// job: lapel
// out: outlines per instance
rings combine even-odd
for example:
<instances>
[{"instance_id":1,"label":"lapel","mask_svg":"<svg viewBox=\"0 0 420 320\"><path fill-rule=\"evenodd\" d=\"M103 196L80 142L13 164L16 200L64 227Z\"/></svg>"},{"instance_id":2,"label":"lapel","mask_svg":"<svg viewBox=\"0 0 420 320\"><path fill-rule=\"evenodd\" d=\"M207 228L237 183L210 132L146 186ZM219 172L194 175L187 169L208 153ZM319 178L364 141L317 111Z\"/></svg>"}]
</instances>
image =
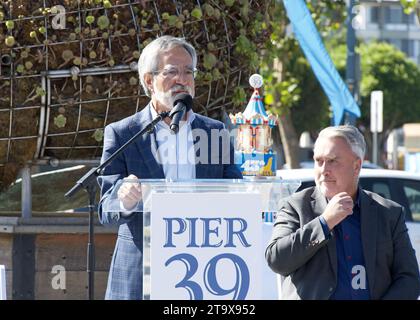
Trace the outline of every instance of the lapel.
<instances>
[{"instance_id":1,"label":"lapel","mask_svg":"<svg viewBox=\"0 0 420 320\"><path fill-rule=\"evenodd\" d=\"M149 172L149 178L164 178L164 174L163 170L162 165L157 162L152 154L157 154L157 145L154 133L150 134L147 133L137 138L134 142L138 150L138 154L143 158L143 162L147 168ZM129 130L132 136L133 136L140 131L152 121L150 110L150 102L144 109L136 114L129 125Z\"/></svg>"},{"instance_id":2,"label":"lapel","mask_svg":"<svg viewBox=\"0 0 420 320\"><path fill-rule=\"evenodd\" d=\"M371 198L367 195L365 191L361 190L361 206L360 210L361 218L361 238L362 242L363 254L365 262L367 277L369 283L370 293L372 297L372 291L374 287L375 274L376 252L377 219L377 208Z\"/></svg>"},{"instance_id":3,"label":"lapel","mask_svg":"<svg viewBox=\"0 0 420 320\"><path fill-rule=\"evenodd\" d=\"M316 217L320 216L324 211L327 205L327 201L324 195L319 191L318 187L315 187L314 191L311 196L312 198L311 204L313 212ZM330 265L333 271L334 277L336 280L337 276L337 262L336 241L334 231L333 229L331 232L331 238L328 242L326 246L327 246L328 256L329 254Z\"/></svg>"},{"instance_id":4,"label":"lapel","mask_svg":"<svg viewBox=\"0 0 420 320\"><path fill-rule=\"evenodd\" d=\"M208 178L208 170L209 166L207 166L198 159L198 152L203 152L202 147L206 146L201 139L207 139L207 155L210 155L210 133L207 127L203 124L201 119L196 115L194 120L192 121L191 126L193 138L194 151L195 157L196 178L199 179ZM204 137L199 134L203 130L206 132L206 136ZM196 142L200 139L200 143ZM201 144L201 148L197 148L200 146ZM208 157L208 161L211 159ZM202 130L195 130L200 129Z\"/></svg>"}]
</instances>

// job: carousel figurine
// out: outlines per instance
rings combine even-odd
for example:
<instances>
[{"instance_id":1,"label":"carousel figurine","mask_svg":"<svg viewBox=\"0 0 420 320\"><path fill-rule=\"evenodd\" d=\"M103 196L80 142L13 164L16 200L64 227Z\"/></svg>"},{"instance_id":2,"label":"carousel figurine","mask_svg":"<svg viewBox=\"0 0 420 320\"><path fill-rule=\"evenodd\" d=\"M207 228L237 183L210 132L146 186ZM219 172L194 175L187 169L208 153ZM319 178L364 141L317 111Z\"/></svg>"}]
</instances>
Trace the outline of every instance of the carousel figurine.
<instances>
[{"instance_id":1,"label":"carousel figurine","mask_svg":"<svg viewBox=\"0 0 420 320\"><path fill-rule=\"evenodd\" d=\"M273 143L272 136L272 128L277 125L277 117L266 112L259 90L263 84L263 78L258 74L254 74L250 77L249 82L254 91L244 112L240 112L234 115L230 114L231 123L237 128L235 148L235 161L240 167L241 172L245 176L252 176L256 175L267 176L275 176L277 165L277 156L272 147Z\"/></svg>"}]
</instances>

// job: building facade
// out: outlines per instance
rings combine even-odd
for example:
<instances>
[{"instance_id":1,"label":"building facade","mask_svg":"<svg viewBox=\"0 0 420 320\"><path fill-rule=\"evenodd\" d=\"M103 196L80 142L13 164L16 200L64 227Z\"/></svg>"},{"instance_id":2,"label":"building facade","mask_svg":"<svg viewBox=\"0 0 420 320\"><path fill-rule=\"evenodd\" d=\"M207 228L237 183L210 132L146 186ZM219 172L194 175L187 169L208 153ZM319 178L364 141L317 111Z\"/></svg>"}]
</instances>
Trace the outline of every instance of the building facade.
<instances>
[{"instance_id":1,"label":"building facade","mask_svg":"<svg viewBox=\"0 0 420 320\"><path fill-rule=\"evenodd\" d=\"M384 41L393 45L403 52L418 65L420 65L420 27L419 20L415 12L408 15L404 13L404 10L399 0L360 0L353 10L359 14L354 21L354 25L358 39L368 42L373 41Z\"/></svg>"}]
</instances>

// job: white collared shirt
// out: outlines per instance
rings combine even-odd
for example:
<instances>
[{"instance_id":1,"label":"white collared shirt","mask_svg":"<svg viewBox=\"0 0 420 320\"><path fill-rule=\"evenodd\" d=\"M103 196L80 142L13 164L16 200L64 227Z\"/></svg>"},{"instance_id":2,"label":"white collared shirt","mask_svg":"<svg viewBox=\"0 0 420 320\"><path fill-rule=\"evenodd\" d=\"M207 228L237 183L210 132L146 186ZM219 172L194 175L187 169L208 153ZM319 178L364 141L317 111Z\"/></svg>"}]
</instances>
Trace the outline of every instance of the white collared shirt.
<instances>
[{"instance_id":1,"label":"white collared shirt","mask_svg":"<svg viewBox=\"0 0 420 320\"><path fill-rule=\"evenodd\" d=\"M181 121L179 127L179 131L177 134L173 134L168 124L163 121L159 122L155 127L154 136L158 150L158 152L153 152L156 161L162 165L164 173L166 179L175 180L188 180L196 178L195 165L195 157L194 144L191 126L192 121L195 119L195 114L191 109L186 115L186 121ZM155 119L158 115L151 103L150 105L150 110L152 119Z\"/></svg>"},{"instance_id":2,"label":"white collared shirt","mask_svg":"<svg viewBox=\"0 0 420 320\"><path fill-rule=\"evenodd\" d=\"M156 161L162 164L163 171L166 179L173 180L188 180L195 179L196 175L195 168L195 152L191 127L191 123L196 118L194 113L191 109L187 114L187 121L181 121L179 125L179 131L177 134L173 134L169 126L164 121L160 121L155 127L154 133L151 135L151 139L155 139L158 150L157 151L152 149L152 153ZM120 202L121 216L125 218L131 215L133 209L126 209L121 201ZM150 103L150 111L153 120L159 115ZM142 206L142 200L141 202L134 207L137 208Z\"/></svg>"}]
</instances>

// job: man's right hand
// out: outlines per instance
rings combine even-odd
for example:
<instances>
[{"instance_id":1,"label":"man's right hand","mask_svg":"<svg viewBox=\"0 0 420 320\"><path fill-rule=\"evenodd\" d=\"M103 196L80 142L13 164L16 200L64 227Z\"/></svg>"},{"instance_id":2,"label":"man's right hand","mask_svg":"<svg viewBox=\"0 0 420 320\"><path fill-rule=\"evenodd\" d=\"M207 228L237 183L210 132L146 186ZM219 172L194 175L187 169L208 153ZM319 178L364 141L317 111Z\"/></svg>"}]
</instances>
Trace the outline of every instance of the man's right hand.
<instances>
[{"instance_id":1,"label":"man's right hand","mask_svg":"<svg viewBox=\"0 0 420 320\"><path fill-rule=\"evenodd\" d=\"M137 182L124 182L121 186L118 191L118 198L122 203L123 207L128 210L129 210L133 209L138 202L142 200L141 184ZM131 179L137 180L138 178L134 175L132 174L127 177L123 179L126 180L133 180Z\"/></svg>"},{"instance_id":2,"label":"man's right hand","mask_svg":"<svg viewBox=\"0 0 420 320\"><path fill-rule=\"evenodd\" d=\"M353 208L353 200L349 194L345 192L340 192L331 198L325 210L322 215L331 231L332 229L349 215L352 214Z\"/></svg>"}]
</instances>

